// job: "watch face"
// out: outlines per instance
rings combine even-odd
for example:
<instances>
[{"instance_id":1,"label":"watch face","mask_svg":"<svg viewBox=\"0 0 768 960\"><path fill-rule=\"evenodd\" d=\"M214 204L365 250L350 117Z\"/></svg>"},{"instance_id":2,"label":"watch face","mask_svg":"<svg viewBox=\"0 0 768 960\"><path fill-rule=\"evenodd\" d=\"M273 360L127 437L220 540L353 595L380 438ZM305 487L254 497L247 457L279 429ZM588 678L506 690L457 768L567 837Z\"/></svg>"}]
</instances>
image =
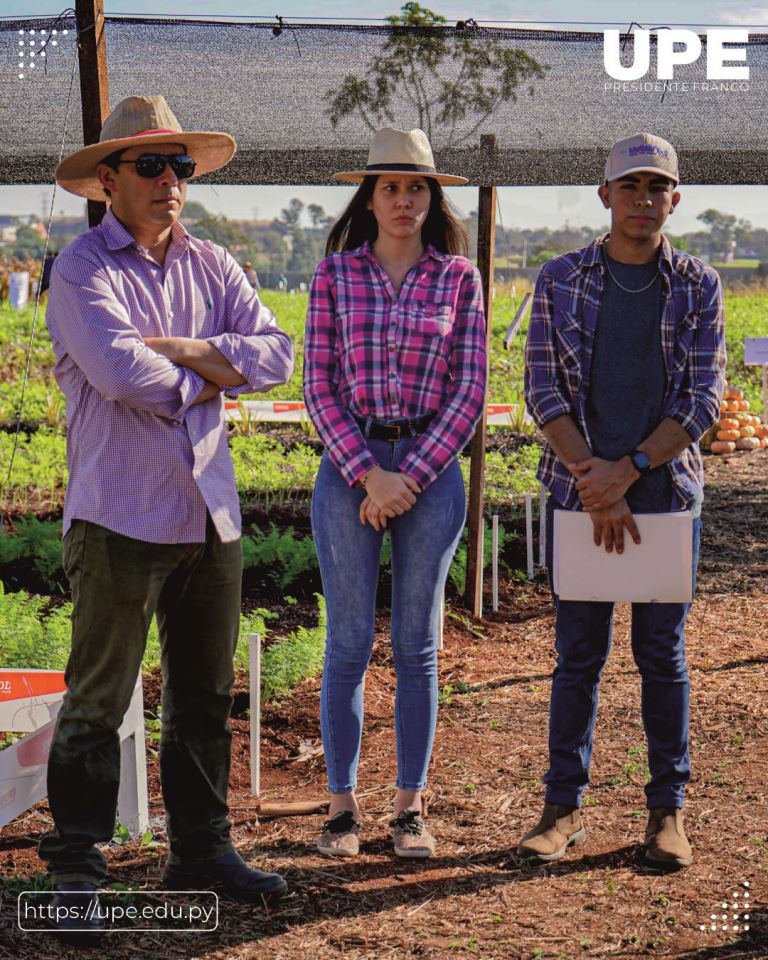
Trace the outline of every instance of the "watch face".
<instances>
[{"instance_id":1,"label":"watch face","mask_svg":"<svg viewBox=\"0 0 768 960\"><path fill-rule=\"evenodd\" d=\"M650 469L650 460L647 454L641 451L636 451L631 454L632 462L637 470L643 473Z\"/></svg>"}]
</instances>

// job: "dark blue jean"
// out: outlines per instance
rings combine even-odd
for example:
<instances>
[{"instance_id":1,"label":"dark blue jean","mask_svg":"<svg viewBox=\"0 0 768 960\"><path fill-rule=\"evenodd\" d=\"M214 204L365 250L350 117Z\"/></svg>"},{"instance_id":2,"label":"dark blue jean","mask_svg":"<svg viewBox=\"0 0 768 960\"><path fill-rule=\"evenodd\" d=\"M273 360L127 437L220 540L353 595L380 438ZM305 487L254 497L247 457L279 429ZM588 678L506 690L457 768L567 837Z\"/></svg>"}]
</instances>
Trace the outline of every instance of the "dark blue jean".
<instances>
[{"instance_id":1,"label":"dark blue jean","mask_svg":"<svg viewBox=\"0 0 768 960\"><path fill-rule=\"evenodd\" d=\"M326 453L322 459L312 500L311 516L328 614L327 641L321 691L321 728L330 792L337 793L355 790L363 722L364 679L372 649L380 555L384 533L359 522L359 507L366 494L362 488L350 488ZM397 787L416 791L424 787L435 733L437 709L437 648L440 607L450 564L462 531L466 513L464 484L458 463L454 460L417 498L416 504L406 513L388 521L392 551L392 648L397 679L395 714L397 754ZM417 441L412 438L394 442L367 439L368 446L383 469L394 470Z\"/></svg>"},{"instance_id":2,"label":"dark blue jean","mask_svg":"<svg viewBox=\"0 0 768 960\"><path fill-rule=\"evenodd\" d=\"M607 602L562 601L553 593L556 612L556 641L557 661L552 683L549 736L549 769L545 776L546 802L580 807L583 792L588 784L600 677L611 646L614 603ZM633 603L632 612L631 642L633 655L642 678L641 713L648 745L648 762L651 778L645 788L648 808L684 806L685 787L691 778L688 742L690 684L686 665L684 627L691 604L659 603ZM550 496L547 503L547 562L552 585L553 513L561 508ZM693 520L693 575L695 584L702 522L698 517Z\"/></svg>"}]
</instances>

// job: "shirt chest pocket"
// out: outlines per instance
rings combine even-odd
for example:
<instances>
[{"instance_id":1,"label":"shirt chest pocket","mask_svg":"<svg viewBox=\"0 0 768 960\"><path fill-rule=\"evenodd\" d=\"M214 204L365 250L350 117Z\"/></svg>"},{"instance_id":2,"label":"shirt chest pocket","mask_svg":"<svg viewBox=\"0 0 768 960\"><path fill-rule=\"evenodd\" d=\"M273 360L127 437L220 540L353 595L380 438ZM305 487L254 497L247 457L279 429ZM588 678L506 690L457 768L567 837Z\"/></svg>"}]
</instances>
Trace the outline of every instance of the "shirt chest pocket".
<instances>
[{"instance_id":1,"label":"shirt chest pocket","mask_svg":"<svg viewBox=\"0 0 768 960\"><path fill-rule=\"evenodd\" d=\"M685 315L677 327L674 348L673 370L675 374L681 374L687 365L689 356L699 324L699 313L692 311Z\"/></svg>"},{"instance_id":2,"label":"shirt chest pocket","mask_svg":"<svg viewBox=\"0 0 768 960\"><path fill-rule=\"evenodd\" d=\"M564 367L570 372L575 373L579 372L582 340L582 324L581 319L566 311L558 311L553 315L552 324L555 333L559 359Z\"/></svg>"},{"instance_id":3,"label":"shirt chest pocket","mask_svg":"<svg viewBox=\"0 0 768 960\"><path fill-rule=\"evenodd\" d=\"M407 314L405 324L406 331L422 338L429 338L433 337L444 338L450 334L453 328L454 315L452 306L439 307L435 306L410 309Z\"/></svg>"}]
</instances>

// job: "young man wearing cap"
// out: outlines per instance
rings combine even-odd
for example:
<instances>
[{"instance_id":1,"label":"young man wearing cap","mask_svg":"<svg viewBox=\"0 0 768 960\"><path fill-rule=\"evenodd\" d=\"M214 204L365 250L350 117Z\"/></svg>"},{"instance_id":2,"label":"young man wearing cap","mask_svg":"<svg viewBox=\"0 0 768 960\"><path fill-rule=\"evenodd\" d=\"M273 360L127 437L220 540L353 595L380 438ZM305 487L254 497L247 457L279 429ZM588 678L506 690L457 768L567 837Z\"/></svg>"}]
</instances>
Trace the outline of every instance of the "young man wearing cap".
<instances>
[{"instance_id":1,"label":"young man wearing cap","mask_svg":"<svg viewBox=\"0 0 768 960\"><path fill-rule=\"evenodd\" d=\"M725 365L723 296L718 274L701 260L671 248L661 229L680 200L677 158L672 144L645 132L614 144L598 194L611 215L611 232L584 248L553 259L543 267L537 282L526 350L525 392L527 406L547 440L537 474L548 490L549 545L554 509L587 510L592 517L595 548L622 553L625 534L640 542L633 512L692 511L694 574L698 555L703 476L698 440L718 417ZM589 772L600 675L610 649L613 603L561 601L555 595L557 660L550 703L549 754L544 810L538 825L523 837L517 854L552 862L586 838L579 811ZM690 771L688 743L689 683L685 660L684 630L689 604L633 604L632 651L642 677L642 717L648 744L650 780L645 789L649 816L645 839L647 861L661 867L686 867L693 859L680 815Z\"/></svg>"},{"instance_id":2,"label":"young man wearing cap","mask_svg":"<svg viewBox=\"0 0 768 960\"><path fill-rule=\"evenodd\" d=\"M94 903L96 886L106 877L106 860L95 844L112 839L120 770L119 727L131 699L153 614L157 613L163 673L160 763L169 845L164 883L176 890L221 887L233 897L252 902L281 896L287 888L283 878L248 868L232 846L227 801L231 739L229 722L234 652L239 630L242 561L239 502L225 434L222 395L267 390L291 377L292 344L250 286L241 268L223 248L192 238L179 222L189 177L222 167L234 156L235 143L226 133L184 133L162 97L130 97L120 102L105 123L100 140L63 161L56 173L59 184L82 197L111 200L103 221L60 253L52 272L47 319L57 357L56 378L67 399L69 480L64 509L64 565L73 593L72 649L67 668L67 689L50 752L47 794L56 829L40 843L40 856L49 863L57 898L65 905ZM88 934L104 921L66 921Z\"/></svg>"}]
</instances>

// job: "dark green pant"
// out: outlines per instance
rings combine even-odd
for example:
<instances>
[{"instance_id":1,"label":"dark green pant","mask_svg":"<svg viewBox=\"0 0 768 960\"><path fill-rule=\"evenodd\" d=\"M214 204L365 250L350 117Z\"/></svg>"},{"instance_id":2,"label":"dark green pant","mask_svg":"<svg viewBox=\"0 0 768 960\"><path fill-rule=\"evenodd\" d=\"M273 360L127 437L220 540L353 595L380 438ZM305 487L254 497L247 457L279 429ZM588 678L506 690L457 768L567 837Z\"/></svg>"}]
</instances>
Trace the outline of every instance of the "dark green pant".
<instances>
[{"instance_id":1,"label":"dark green pant","mask_svg":"<svg viewBox=\"0 0 768 960\"><path fill-rule=\"evenodd\" d=\"M163 678L160 766L171 862L206 860L232 851L226 798L230 768L231 734L229 718L234 677L233 660L239 629L242 564L241 541L222 544L209 517L205 544L156 544L129 538L91 522L75 520L64 541L64 568L73 589L72 647L66 671L67 688L49 755L48 798L56 830L42 839L38 854L47 861L55 883L77 880L101 881L106 876L106 862L96 843L110 840L114 830L120 771L119 726L128 707L144 653L151 617L157 613Z\"/></svg>"}]
</instances>

